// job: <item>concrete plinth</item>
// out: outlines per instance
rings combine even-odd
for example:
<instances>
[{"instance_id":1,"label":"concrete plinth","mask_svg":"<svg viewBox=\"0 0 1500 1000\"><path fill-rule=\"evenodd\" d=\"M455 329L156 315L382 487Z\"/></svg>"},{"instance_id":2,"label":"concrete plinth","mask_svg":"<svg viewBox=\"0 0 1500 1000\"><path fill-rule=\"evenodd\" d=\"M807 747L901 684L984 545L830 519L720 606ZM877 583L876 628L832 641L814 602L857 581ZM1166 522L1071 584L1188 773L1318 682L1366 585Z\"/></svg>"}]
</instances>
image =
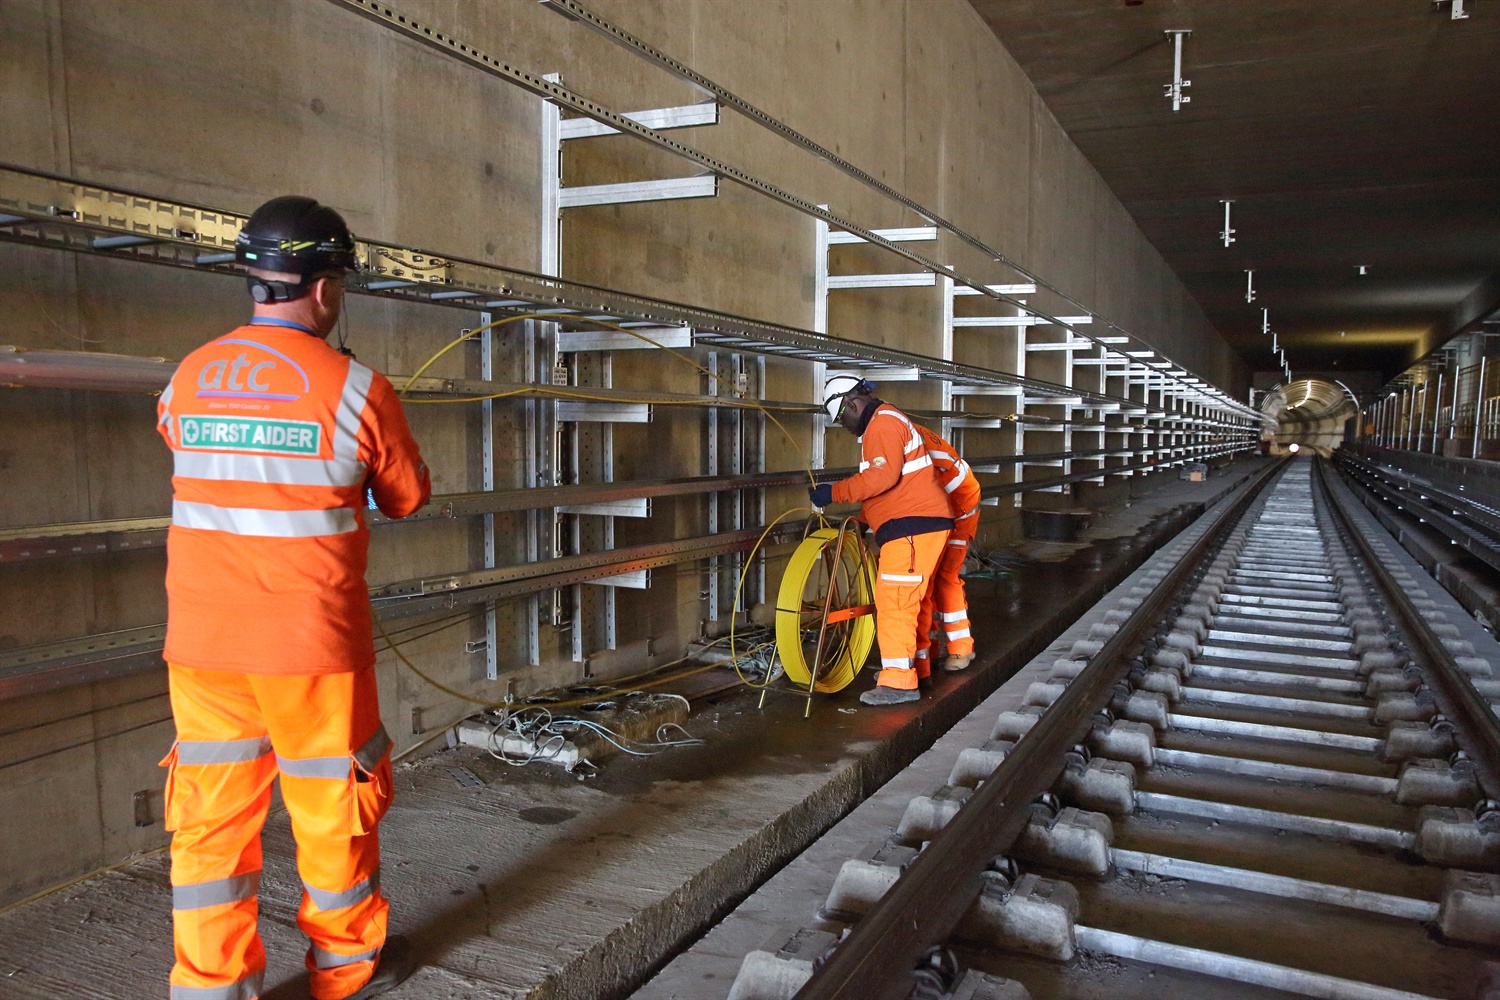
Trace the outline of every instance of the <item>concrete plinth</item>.
<instances>
[{"instance_id":1,"label":"concrete plinth","mask_svg":"<svg viewBox=\"0 0 1500 1000\"><path fill-rule=\"evenodd\" d=\"M1430 694L1422 691L1416 692L1392 692L1381 695L1374 711L1374 721L1378 723L1397 721L1428 721L1436 714L1436 706Z\"/></svg>"},{"instance_id":2,"label":"concrete plinth","mask_svg":"<svg viewBox=\"0 0 1500 1000\"><path fill-rule=\"evenodd\" d=\"M1447 872L1438 920L1439 930L1446 939L1472 943L1490 947L1500 947L1500 875L1456 870Z\"/></svg>"},{"instance_id":3,"label":"concrete plinth","mask_svg":"<svg viewBox=\"0 0 1500 1000\"><path fill-rule=\"evenodd\" d=\"M973 793L974 789L960 786L942 785L927 795L912 797L897 829L897 836L902 840L913 843L930 840L952 819L963 804Z\"/></svg>"},{"instance_id":4,"label":"concrete plinth","mask_svg":"<svg viewBox=\"0 0 1500 1000\"><path fill-rule=\"evenodd\" d=\"M782 942L747 953L728 996L730 1000L791 1000L812 975L814 961L838 940L832 933L811 929L800 929L787 936L780 933L773 936Z\"/></svg>"},{"instance_id":5,"label":"concrete plinth","mask_svg":"<svg viewBox=\"0 0 1500 1000\"><path fill-rule=\"evenodd\" d=\"M993 740L1016 740L1032 729L1043 710L1035 706L1028 706L1016 711L1003 712L998 717L989 737Z\"/></svg>"},{"instance_id":6,"label":"concrete plinth","mask_svg":"<svg viewBox=\"0 0 1500 1000\"><path fill-rule=\"evenodd\" d=\"M1455 764L1442 760L1419 759L1408 762L1401 770L1396 797L1397 802L1404 804L1451 806L1472 806L1482 796L1472 761L1461 761Z\"/></svg>"},{"instance_id":7,"label":"concrete plinth","mask_svg":"<svg viewBox=\"0 0 1500 1000\"><path fill-rule=\"evenodd\" d=\"M1111 702L1110 707L1118 716L1127 720L1149 724L1159 731L1164 731L1170 728L1169 718L1170 706L1166 696L1157 692L1143 691L1134 691L1126 695L1117 695Z\"/></svg>"},{"instance_id":8,"label":"concrete plinth","mask_svg":"<svg viewBox=\"0 0 1500 1000\"><path fill-rule=\"evenodd\" d=\"M1082 808L1112 815L1127 815L1135 810L1135 767L1124 761L1096 758L1081 766L1069 764L1055 787L1061 798Z\"/></svg>"},{"instance_id":9,"label":"concrete plinth","mask_svg":"<svg viewBox=\"0 0 1500 1000\"><path fill-rule=\"evenodd\" d=\"M1411 721L1394 721L1388 728L1382 751L1382 758L1387 761L1400 761L1423 758L1445 759L1455 751L1456 745L1452 734L1445 729L1435 729L1427 723Z\"/></svg>"},{"instance_id":10,"label":"concrete plinth","mask_svg":"<svg viewBox=\"0 0 1500 1000\"><path fill-rule=\"evenodd\" d=\"M870 845L858 855L843 864L819 916L829 920L850 923L871 909L918 854L916 848L888 842L877 842Z\"/></svg>"},{"instance_id":11,"label":"concrete plinth","mask_svg":"<svg viewBox=\"0 0 1500 1000\"><path fill-rule=\"evenodd\" d=\"M1099 875L1105 874L1109 867L1109 848L1112 842L1113 830L1111 819L1104 814L1069 807L1062 809L1054 819L1036 818L1026 826L1016 842L1015 851L1017 858L1075 873Z\"/></svg>"},{"instance_id":12,"label":"concrete plinth","mask_svg":"<svg viewBox=\"0 0 1500 1000\"><path fill-rule=\"evenodd\" d=\"M1145 723L1129 721L1117 721L1106 723L1101 720L1095 723L1087 739L1087 747L1095 755L1128 762L1138 766L1149 767L1155 763L1155 728Z\"/></svg>"},{"instance_id":13,"label":"concrete plinth","mask_svg":"<svg viewBox=\"0 0 1500 1000\"><path fill-rule=\"evenodd\" d=\"M1419 676L1408 675L1404 670L1383 669L1371 672L1367 677L1365 689L1366 697L1373 698L1385 693L1399 691L1414 691L1421 681Z\"/></svg>"},{"instance_id":14,"label":"concrete plinth","mask_svg":"<svg viewBox=\"0 0 1500 1000\"><path fill-rule=\"evenodd\" d=\"M1457 868L1474 869L1493 868L1500 864L1500 829L1487 829L1488 824L1481 824L1471 810L1456 807L1426 806L1419 813L1415 845L1415 852L1429 863Z\"/></svg>"},{"instance_id":15,"label":"concrete plinth","mask_svg":"<svg viewBox=\"0 0 1500 1000\"><path fill-rule=\"evenodd\" d=\"M992 880L967 913L958 930L959 939L987 947L1025 953L1062 962L1070 961L1075 955L1074 929L1080 910L1078 891L1068 883L1025 874L1011 888L999 879Z\"/></svg>"},{"instance_id":16,"label":"concrete plinth","mask_svg":"<svg viewBox=\"0 0 1500 1000\"><path fill-rule=\"evenodd\" d=\"M1004 759L1008 752L1014 745L1013 741L991 740L979 747L962 749L947 780L949 785L973 788L988 778Z\"/></svg>"}]
</instances>

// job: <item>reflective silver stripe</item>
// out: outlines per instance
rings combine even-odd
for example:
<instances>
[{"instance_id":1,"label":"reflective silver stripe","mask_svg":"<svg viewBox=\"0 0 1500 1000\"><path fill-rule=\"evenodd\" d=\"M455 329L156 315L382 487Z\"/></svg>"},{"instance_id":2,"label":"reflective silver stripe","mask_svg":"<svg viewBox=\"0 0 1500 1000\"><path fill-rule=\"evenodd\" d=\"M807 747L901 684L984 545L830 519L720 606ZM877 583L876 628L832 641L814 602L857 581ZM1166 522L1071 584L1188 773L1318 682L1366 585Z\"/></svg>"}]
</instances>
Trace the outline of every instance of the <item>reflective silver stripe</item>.
<instances>
[{"instance_id":1,"label":"reflective silver stripe","mask_svg":"<svg viewBox=\"0 0 1500 1000\"><path fill-rule=\"evenodd\" d=\"M336 968L365 961L373 961L379 953L379 948L352 955L343 955L329 952L313 944L311 948L316 967L320 969Z\"/></svg>"},{"instance_id":2,"label":"reflective silver stripe","mask_svg":"<svg viewBox=\"0 0 1500 1000\"><path fill-rule=\"evenodd\" d=\"M938 449L929 448L927 453L937 460L942 460L956 464L962 461L954 455Z\"/></svg>"},{"instance_id":3,"label":"reflective silver stripe","mask_svg":"<svg viewBox=\"0 0 1500 1000\"><path fill-rule=\"evenodd\" d=\"M938 618L945 623L951 623L966 620L967 616L966 610L951 612L938 612Z\"/></svg>"},{"instance_id":4,"label":"reflective silver stripe","mask_svg":"<svg viewBox=\"0 0 1500 1000\"><path fill-rule=\"evenodd\" d=\"M353 757L365 771L373 771L384 755L392 747L392 741L382 723L371 737L359 748L353 752Z\"/></svg>"},{"instance_id":5,"label":"reflective silver stripe","mask_svg":"<svg viewBox=\"0 0 1500 1000\"><path fill-rule=\"evenodd\" d=\"M244 762L257 759L271 752L271 742L268 735L228 741L194 741L178 740L177 747L179 765L208 765Z\"/></svg>"},{"instance_id":6,"label":"reflective silver stripe","mask_svg":"<svg viewBox=\"0 0 1500 1000\"><path fill-rule=\"evenodd\" d=\"M959 521L964 520L976 516L979 512L979 508L976 504L976 506L954 520Z\"/></svg>"},{"instance_id":7,"label":"reflective silver stripe","mask_svg":"<svg viewBox=\"0 0 1500 1000\"><path fill-rule=\"evenodd\" d=\"M358 486L363 483L367 468L360 462L344 460L204 451L174 450L174 476L219 481L232 481L322 487L339 487Z\"/></svg>"},{"instance_id":8,"label":"reflective silver stripe","mask_svg":"<svg viewBox=\"0 0 1500 1000\"><path fill-rule=\"evenodd\" d=\"M922 446L921 438L914 434L912 438L908 441L904 447L904 454L910 454Z\"/></svg>"},{"instance_id":9,"label":"reflective silver stripe","mask_svg":"<svg viewBox=\"0 0 1500 1000\"><path fill-rule=\"evenodd\" d=\"M333 440L333 453L335 460L358 462L358 434L362 414L374 376L373 370L351 359L345 381L335 413L335 426Z\"/></svg>"},{"instance_id":10,"label":"reflective silver stripe","mask_svg":"<svg viewBox=\"0 0 1500 1000\"><path fill-rule=\"evenodd\" d=\"M955 475L949 482L944 485L944 491L950 494L954 492L964 484L965 478L960 475Z\"/></svg>"},{"instance_id":11,"label":"reflective silver stripe","mask_svg":"<svg viewBox=\"0 0 1500 1000\"><path fill-rule=\"evenodd\" d=\"M263 992L264 968L232 984L214 987L193 987L173 984L170 988L170 1000L254 1000Z\"/></svg>"},{"instance_id":12,"label":"reflective silver stripe","mask_svg":"<svg viewBox=\"0 0 1500 1000\"><path fill-rule=\"evenodd\" d=\"M165 426L167 436L175 445L176 439L170 406L174 390L173 386L170 382L161 394L160 399L161 414L158 420L159 425Z\"/></svg>"},{"instance_id":13,"label":"reflective silver stripe","mask_svg":"<svg viewBox=\"0 0 1500 1000\"><path fill-rule=\"evenodd\" d=\"M965 547L969 544L966 540L958 539L950 539L946 544L950 546Z\"/></svg>"},{"instance_id":14,"label":"reflective silver stripe","mask_svg":"<svg viewBox=\"0 0 1500 1000\"><path fill-rule=\"evenodd\" d=\"M371 877L346 890L339 892L332 892L315 888L304 881L303 886L309 897L320 910L327 911L349 907L373 895L378 889L380 882L378 869Z\"/></svg>"},{"instance_id":15,"label":"reflective silver stripe","mask_svg":"<svg viewBox=\"0 0 1500 1000\"><path fill-rule=\"evenodd\" d=\"M862 460L859 464L859 471L861 472L866 471L870 466L870 462Z\"/></svg>"},{"instance_id":16,"label":"reflective silver stripe","mask_svg":"<svg viewBox=\"0 0 1500 1000\"><path fill-rule=\"evenodd\" d=\"M911 658L890 658L882 657L882 667L892 669L912 669L913 665Z\"/></svg>"},{"instance_id":17,"label":"reflective silver stripe","mask_svg":"<svg viewBox=\"0 0 1500 1000\"><path fill-rule=\"evenodd\" d=\"M903 475L928 467L932 465L932 459L929 455L924 455L920 458L909 461L904 464L901 471Z\"/></svg>"},{"instance_id":18,"label":"reflective silver stripe","mask_svg":"<svg viewBox=\"0 0 1500 1000\"><path fill-rule=\"evenodd\" d=\"M915 657L917 659L929 659L929 649L921 649L916 652Z\"/></svg>"},{"instance_id":19,"label":"reflective silver stripe","mask_svg":"<svg viewBox=\"0 0 1500 1000\"><path fill-rule=\"evenodd\" d=\"M956 461L955 468L961 477L965 477L969 474L971 470L967 463L963 459L959 458Z\"/></svg>"},{"instance_id":20,"label":"reflective silver stripe","mask_svg":"<svg viewBox=\"0 0 1500 1000\"><path fill-rule=\"evenodd\" d=\"M900 575L881 573L879 580L896 583L921 583L924 577L920 575Z\"/></svg>"},{"instance_id":21,"label":"reflective silver stripe","mask_svg":"<svg viewBox=\"0 0 1500 1000\"><path fill-rule=\"evenodd\" d=\"M251 899L257 896L261 873L257 870L219 879L197 883L172 886L173 910L193 910Z\"/></svg>"},{"instance_id":22,"label":"reflective silver stripe","mask_svg":"<svg viewBox=\"0 0 1500 1000\"><path fill-rule=\"evenodd\" d=\"M946 631L946 637L951 640L971 637L971 631L967 627L960 630L952 631Z\"/></svg>"},{"instance_id":23,"label":"reflective silver stripe","mask_svg":"<svg viewBox=\"0 0 1500 1000\"><path fill-rule=\"evenodd\" d=\"M245 536L268 537L317 537L348 533L356 530L358 524L354 509L344 507L310 510L277 510L223 507L203 503L173 500L173 524L187 528L218 531Z\"/></svg>"},{"instance_id":24,"label":"reflective silver stripe","mask_svg":"<svg viewBox=\"0 0 1500 1000\"><path fill-rule=\"evenodd\" d=\"M276 757L278 767L283 775L302 778L348 779L352 774L351 755L305 758L298 759L284 757L278 753Z\"/></svg>"}]
</instances>

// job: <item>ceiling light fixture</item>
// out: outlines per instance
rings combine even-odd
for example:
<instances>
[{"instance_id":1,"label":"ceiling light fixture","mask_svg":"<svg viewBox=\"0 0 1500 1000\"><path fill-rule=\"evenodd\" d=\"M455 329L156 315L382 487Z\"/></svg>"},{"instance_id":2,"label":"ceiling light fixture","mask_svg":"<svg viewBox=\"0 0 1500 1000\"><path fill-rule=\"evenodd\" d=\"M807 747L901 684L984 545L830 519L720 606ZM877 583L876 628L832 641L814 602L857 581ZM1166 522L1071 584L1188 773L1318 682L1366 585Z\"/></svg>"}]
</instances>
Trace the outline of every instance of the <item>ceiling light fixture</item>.
<instances>
[{"instance_id":1,"label":"ceiling light fixture","mask_svg":"<svg viewBox=\"0 0 1500 1000\"><path fill-rule=\"evenodd\" d=\"M1236 242L1234 237L1235 229L1231 228L1230 219L1232 200L1227 200L1221 199L1224 209L1224 227L1219 236L1223 242L1224 247L1229 247L1231 243Z\"/></svg>"},{"instance_id":2,"label":"ceiling light fixture","mask_svg":"<svg viewBox=\"0 0 1500 1000\"><path fill-rule=\"evenodd\" d=\"M1369 265L1357 265L1357 271L1360 276L1367 276L1369 272Z\"/></svg>"},{"instance_id":3,"label":"ceiling light fixture","mask_svg":"<svg viewBox=\"0 0 1500 1000\"><path fill-rule=\"evenodd\" d=\"M1191 81L1182 78L1182 57L1184 36L1192 34L1191 29L1168 29L1163 33L1173 38L1174 50L1173 82L1164 86L1164 95L1172 101L1172 112L1177 112L1183 104L1190 103L1191 98L1183 93L1183 89L1191 85Z\"/></svg>"},{"instance_id":4,"label":"ceiling light fixture","mask_svg":"<svg viewBox=\"0 0 1500 1000\"><path fill-rule=\"evenodd\" d=\"M1254 270L1248 268L1245 272L1247 276L1246 299L1246 303L1253 303L1255 299L1255 292L1253 284L1253 280Z\"/></svg>"}]
</instances>

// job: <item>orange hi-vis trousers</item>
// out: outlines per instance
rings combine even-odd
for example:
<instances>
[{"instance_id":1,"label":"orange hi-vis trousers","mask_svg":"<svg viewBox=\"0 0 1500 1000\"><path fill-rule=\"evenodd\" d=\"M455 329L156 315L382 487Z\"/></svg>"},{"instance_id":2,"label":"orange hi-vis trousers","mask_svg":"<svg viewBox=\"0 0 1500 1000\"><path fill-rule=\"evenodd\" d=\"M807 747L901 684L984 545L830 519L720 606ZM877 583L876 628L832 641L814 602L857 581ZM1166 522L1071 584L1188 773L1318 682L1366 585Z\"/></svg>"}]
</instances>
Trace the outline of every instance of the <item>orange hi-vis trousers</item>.
<instances>
[{"instance_id":1,"label":"orange hi-vis trousers","mask_svg":"<svg viewBox=\"0 0 1500 1000\"><path fill-rule=\"evenodd\" d=\"M909 690L918 687L917 650L917 624L922 602L949 537L949 531L937 531L893 539L884 543L880 549L874 592L878 641L882 666L876 685Z\"/></svg>"},{"instance_id":2,"label":"orange hi-vis trousers","mask_svg":"<svg viewBox=\"0 0 1500 1000\"><path fill-rule=\"evenodd\" d=\"M169 686L178 739L167 758L166 827L176 832L171 843L175 964L170 977L172 1000L252 1000L260 994L266 959L257 931L262 829L278 772L296 843L303 892L297 923L312 943L306 958L314 1000L337 1000L355 992L370 979L386 935L388 904L379 891L378 823L391 798L390 740L380 720L374 669L322 675L269 675L193 670L169 664Z\"/></svg>"},{"instance_id":3,"label":"orange hi-vis trousers","mask_svg":"<svg viewBox=\"0 0 1500 1000\"><path fill-rule=\"evenodd\" d=\"M965 589L960 573L971 543L976 535L979 518L977 506L973 512L955 521L955 528L948 540L920 609L917 625L917 643L918 671L924 677L932 643L931 634L934 617L940 624L946 637L948 655L971 655L975 651L968 614Z\"/></svg>"}]
</instances>

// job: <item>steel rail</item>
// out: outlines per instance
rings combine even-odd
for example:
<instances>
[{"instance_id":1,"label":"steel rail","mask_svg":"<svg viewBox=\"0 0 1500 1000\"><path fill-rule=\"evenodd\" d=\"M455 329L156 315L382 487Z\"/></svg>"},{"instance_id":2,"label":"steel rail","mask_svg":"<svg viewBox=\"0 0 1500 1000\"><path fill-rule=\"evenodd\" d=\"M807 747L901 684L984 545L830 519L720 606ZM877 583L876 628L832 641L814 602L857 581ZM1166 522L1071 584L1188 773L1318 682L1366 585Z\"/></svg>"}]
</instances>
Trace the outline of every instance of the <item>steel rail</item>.
<instances>
[{"instance_id":1,"label":"steel rail","mask_svg":"<svg viewBox=\"0 0 1500 1000\"><path fill-rule=\"evenodd\" d=\"M1325 478L1323 459L1314 465L1321 498L1332 511L1345 541L1360 554L1364 567L1394 614L1428 680L1439 709L1455 724L1457 737L1476 764L1476 772L1487 798L1500 798L1500 720L1457 664L1453 656L1385 565L1386 556L1377 550Z\"/></svg>"},{"instance_id":2,"label":"steel rail","mask_svg":"<svg viewBox=\"0 0 1500 1000\"><path fill-rule=\"evenodd\" d=\"M583 283L395 245L357 239L357 253L366 269L352 277L349 289L354 293L468 310L557 313L554 323L588 325L588 318L692 327L696 341L726 349L854 368L915 368L926 377L958 383L1017 387L1045 395L1115 404L1166 419L1190 418L1188 414L1138 400L1083 391L1058 384ZM243 273L233 261L234 238L247 217L0 163L0 217L0 240L236 276ZM95 239L90 232L129 236L131 243Z\"/></svg>"},{"instance_id":3,"label":"steel rail","mask_svg":"<svg viewBox=\"0 0 1500 1000\"><path fill-rule=\"evenodd\" d=\"M1038 721L881 899L858 923L796 995L796 1000L903 1000L913 988L911 973L927 950L948 940L983 886L983 872L993 859L1004 854L1029 821L1034 800L1053 785L1065 766L1064 752L1083 738L1099 708L1106 703L1114 685L1128 671L1128 656L1159 623L1174 600L1273 475L1284 466L1276 462L1239 489L1238 497L1217 511L1193 545Z\"/></svg>"},{"instance_id":4,"label":"steel rail","mask_svg":"<svg viewBox=\"0 0 1500 1000\"><path fill-rule=\"evenodd\" d=\"M540 0L542 6L585 27L697 88L744 117L808 152L873 190L902 206L976 250L1087 314L1111 330L1151 349L1166 360L1171 360L1154 347L1047 281L1011 257L877 178L776 118L634 35L593 12L575 0ZM1073 331L1108 351L1112 348L1090 332Z\"/></svg>"},{"instance_id":5,"label":"steel rail","mask_svg":"<svg viewBox=\"0 0 1500 1000\"><path fill-rule=\"evenodd\" d=\"M987 283L971 278L948 265L881 236L818 205L671 138L663 132L645 126L557 83L513 66L376 0L327 0L332 3L462 63L664 151L691 161L704 169L891 252L935 274L942 275L993 300L1012 306L1072 333L1074 328L1057 316L1032 308L1017 298L991 289ZM1222 410L1260 415L1210 386L1206 390L1164 375L1183 387L1179 394L1205 397Z\"/></svg>"}]
</instances>

